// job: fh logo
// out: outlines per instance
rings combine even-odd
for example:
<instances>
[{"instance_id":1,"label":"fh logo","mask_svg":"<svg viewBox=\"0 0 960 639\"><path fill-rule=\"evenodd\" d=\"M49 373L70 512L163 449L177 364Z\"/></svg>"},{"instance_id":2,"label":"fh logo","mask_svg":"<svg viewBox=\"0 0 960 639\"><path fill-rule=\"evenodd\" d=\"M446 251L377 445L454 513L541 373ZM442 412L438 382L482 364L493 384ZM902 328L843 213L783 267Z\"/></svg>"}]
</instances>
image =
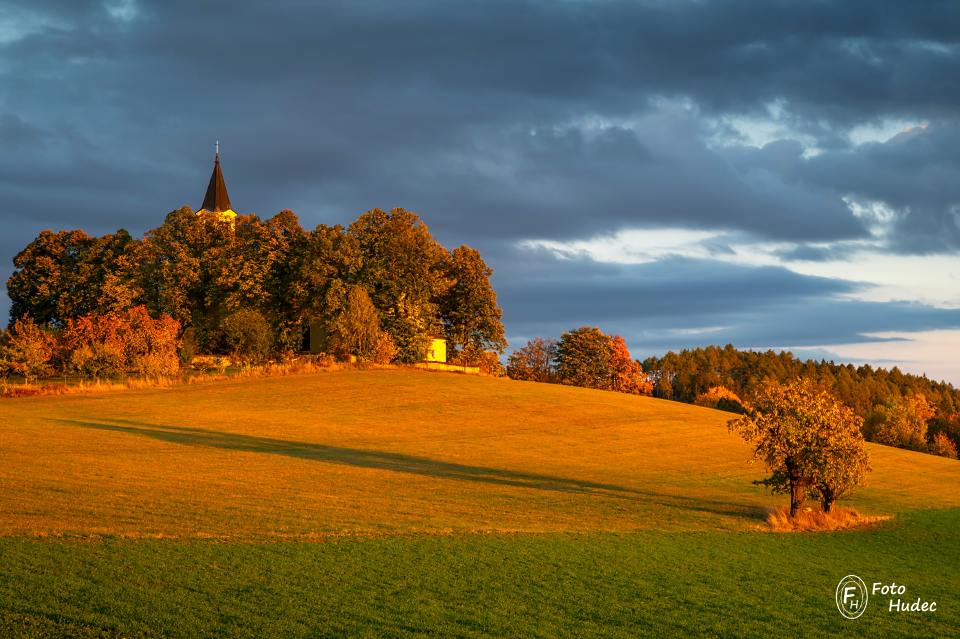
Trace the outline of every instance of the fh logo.
<instances>
[{"instance_id":1,"label":"fh logo","mask_svg":"<svg viewBox=\"0 0 960 639\"><path fill-rule=\"evenodd\" d=\"M836 594L836 602L838 609L843 616L849 619L855 619L861 616L864 612L866 608L868 600L868 590L864 581L855 575L849 575L842 578L837 587Z\"/></svg>"}]
</instances>

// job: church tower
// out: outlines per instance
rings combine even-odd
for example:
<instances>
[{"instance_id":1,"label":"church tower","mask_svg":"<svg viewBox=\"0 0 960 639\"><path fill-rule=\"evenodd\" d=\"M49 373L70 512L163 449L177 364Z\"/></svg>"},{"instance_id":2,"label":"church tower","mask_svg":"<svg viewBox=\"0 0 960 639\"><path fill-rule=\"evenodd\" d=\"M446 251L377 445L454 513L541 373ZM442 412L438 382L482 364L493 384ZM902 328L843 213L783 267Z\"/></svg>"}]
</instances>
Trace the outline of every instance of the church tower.
<instances>
[{"instance_id":1,"label":"church tower","mask_svg":"<svg viewBox=\"0 0 960 639\"><path fill-rule=\"evenodd\" d=\"M217 144L214 167L201 208L197 211L198 215L205 212L218 215L231 222L236 218L237 214L232 208L220 166L219 143Z\"/></svg>"}]
</instances>

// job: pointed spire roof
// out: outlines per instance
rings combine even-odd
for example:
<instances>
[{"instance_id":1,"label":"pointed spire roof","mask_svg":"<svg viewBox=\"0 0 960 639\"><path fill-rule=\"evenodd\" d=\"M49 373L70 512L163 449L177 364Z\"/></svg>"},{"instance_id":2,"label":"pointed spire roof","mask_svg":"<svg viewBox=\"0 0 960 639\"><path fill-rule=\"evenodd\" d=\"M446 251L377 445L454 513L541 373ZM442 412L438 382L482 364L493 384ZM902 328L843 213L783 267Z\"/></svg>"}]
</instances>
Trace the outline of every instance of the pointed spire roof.
<instances>
[{"instance_id":1,"label":"pointed spire roof","mask_svg":"<svg viewBox=\"0 0 960 639\"><path fill-rule=\"evenodd\" d=\"M222 212L232 211L232 208L221 169L219 152L217 151L213 170L201 208L200 209L216 213Z\"/></svg>"}]
</instances>

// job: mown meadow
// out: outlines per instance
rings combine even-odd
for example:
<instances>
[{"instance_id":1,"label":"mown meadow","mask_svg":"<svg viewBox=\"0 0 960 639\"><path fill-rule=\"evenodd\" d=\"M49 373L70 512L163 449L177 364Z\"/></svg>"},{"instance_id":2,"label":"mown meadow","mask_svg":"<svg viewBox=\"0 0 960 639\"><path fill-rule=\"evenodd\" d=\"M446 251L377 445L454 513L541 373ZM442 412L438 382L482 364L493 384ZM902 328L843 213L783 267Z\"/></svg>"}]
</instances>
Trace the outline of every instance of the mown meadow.
<instances>
[{"instance_id":1,"label":"mown meadow","mask_svg":"<svg viewBox=\"0 0 960 639\"><path fill-rule=\"evenodd\" d=\"M952 460L869 444L873 473L845 505L892 518L866 529L831 533L778 534L765 531L766 510L784 501L751 484L765 469L749 462L749 448L724 425L730 415L694 406L604 391L399 369L331 372L110 393L10 399L0 402L0 636L417 636L682 636L695 631L723 636L878 635L943 636L960 625L956 594L960 589L960 465ZM871 581L905 583L907 599L938 600L938 612L890 615L878 597L858 621L841 618L833 599L838 580L851 572Z\"/></svg>"}]
</instances>

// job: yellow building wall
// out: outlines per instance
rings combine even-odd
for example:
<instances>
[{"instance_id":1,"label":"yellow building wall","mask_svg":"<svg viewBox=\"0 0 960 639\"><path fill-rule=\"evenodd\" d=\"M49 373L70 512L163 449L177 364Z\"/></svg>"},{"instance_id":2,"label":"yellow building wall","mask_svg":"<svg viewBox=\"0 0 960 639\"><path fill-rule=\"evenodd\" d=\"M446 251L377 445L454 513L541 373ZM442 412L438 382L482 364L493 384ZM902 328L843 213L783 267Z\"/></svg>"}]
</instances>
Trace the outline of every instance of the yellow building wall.
<instances>
[{"instance_id":1,"label":"yellow building wall","mask_svg":"<svg viewBox=\"0 0 960 639\"><path fill-rule=\"evenodd\" d=\"M205 209L201 209L196 212L197 216L204 213L218 216L222 219L231 223L231 225L235 223L236 218L238 214L231 209L214 213Z\"/></svg>"},{"instance_id":2,"label":"yellow building wall","mask_svg":"<svg viewBox=\"0 0 960 639\"><path fill-rule=\"evenodd\" d=\"M435 362L420 362L413 365L417 368L427 370L436 371L453 372L474 375L481 375L480 367L474 367Z\"/></svg>"},{"instance_id":3,"label":"yellow building wall","mask_svg":"<svg viewBox=\"0 0 960 639\"><path fill-rule=\"evenodd\" d=\"M446 340L441 338L432 338L427 351L426 356L424 361L429 362L435 362L444 363L447 361L446 352Z\"/></svg>"}]
</instances>

